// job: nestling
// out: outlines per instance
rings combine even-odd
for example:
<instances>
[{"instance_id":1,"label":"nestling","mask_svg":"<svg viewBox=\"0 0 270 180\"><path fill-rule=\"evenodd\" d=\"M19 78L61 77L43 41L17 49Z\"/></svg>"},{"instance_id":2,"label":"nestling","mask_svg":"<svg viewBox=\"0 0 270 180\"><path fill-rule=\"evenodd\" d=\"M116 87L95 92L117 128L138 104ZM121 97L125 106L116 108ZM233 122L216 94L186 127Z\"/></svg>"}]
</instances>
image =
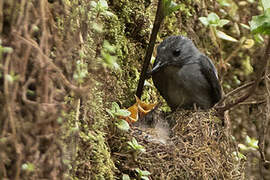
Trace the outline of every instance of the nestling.
<instances>
[{"instance_id":1,"label":"nestling","mask_svg":"<svg viewBox=\"0 0 270 180\"><path fill-rule=\"evenodd\" d=\"M172 110L175 110L176 108L191 109L195 106L202 109L208 109L212 107L220 100L222 95L221 88L218 78L217 72L211 60L205 55L200 52L189 38L181 36L170 36L159 45L157 49L157 56L151 72L152 78L155 86Z\"/></svg>"}]
</instances>

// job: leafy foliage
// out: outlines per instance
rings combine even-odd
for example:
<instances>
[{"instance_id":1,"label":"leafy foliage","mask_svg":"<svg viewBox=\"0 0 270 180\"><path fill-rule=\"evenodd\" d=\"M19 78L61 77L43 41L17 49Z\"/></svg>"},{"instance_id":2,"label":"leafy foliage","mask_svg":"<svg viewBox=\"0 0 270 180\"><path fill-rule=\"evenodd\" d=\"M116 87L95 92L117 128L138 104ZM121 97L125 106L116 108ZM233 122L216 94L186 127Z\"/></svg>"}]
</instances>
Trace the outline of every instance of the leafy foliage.
<instances>
[{"instance_id":1,"label":"leafy foliage","mask_svg":"<svg viewBox=\"0 0 270 180\"><path fill-rule=\"evenodd\" d=\"M238 40L232 37L221 31L217 30L216 31L217 37L218 37L225 40L233 42L237 42Z\"/></svg>"},{"instance_id":2,"label":"leafy foliage","mask_svg":"<svg viewBox=\"0 0 270 180\"><path fill-rule=\"evenodd\" d=\"M133 137L132 140L127 142L127 143L131 149L135 150L137 152L145 152L145 149L142 145L138 144L137 140Z\"/></svg>"},{"instance_id":3,"label":"leafy foliage","mask_svg":"<svg viewBox=\"0 0 270 180\"><path fill-rule=\"evenodd\" d=\"M267 34L269 35L270 33L270 8L269 8L265 10L264 14L258 16L254 16L252 17L252 21L249 22L251 29L252 33Z\"/></svg>"},{"instance_id":4,"label":"leafy foliage","mask_svg":"<svg viewBox=\"0 0 270 180\"><path fill-rule=\"evenodd\" d=\"M206 27L208 26L214 31L215 35L221 39L222 39L233 42L237 42L238 40L232 37L221 31L216 29L218 27L222 28L222 27L230 22L229 20L225 19L220 19L220 18L216 13L212 12L206 17L200 17L199 19L203 25L204 24Z\"/></svg>"},{"instance_id":5,"label":"leafy foliage","mask_svg":"<svg viewBox=\"0 0 270 180\"><path fill-rule=\"evenodd\" d=\"M246 156L243 154L239 152L235 152L237 151L233 152L233 155L236 160L239 161L243 159L246 160Z\"/></svg>"},{"instance_id":6,"label":"leafy foliage","mask_svg":"<svg viewBox=\"0 0 270 180\"><path fill-rule=\"evenodd\" d=\"M140 179L148 180L150 179L146 176L149 176L151 173L148 171L144 171L138 168L135 169L138 174L138 175Z\"/></svg>"},{"instance_id":7,"label":"leafy foliage","mask_svg":"<svg viewBox=\"0 0 270 180\"><path fill-rule=\"evenodd\" d=\"M218 15L216 13L212 12L206 17L200 17L199 20L206 26L222 27L230 22L228 21L230 20L224 19L220 19Z\"/></svg>"},{"instance_id":8,"label":"leafy foliage","mask_svg":"<svg viewBox=\"0 0 270 180\"><path fill-rule=\"evenodd\" d=\"M118 119L116 123L114 124L118 127L117 128L123 131L127 131L126 132L130 129L130 127L127 121L126 121L122 119Z\"/></svg>"},{"instance_id":9,"label":"leafy foliage","mask_svg":"<svg viewBox=\"0 0 270 180\"><path fill-rule=\"evenodd\" d=\"M127 131L131 128L130 127L127 121L126 121L122 119L118 119L118 117L127 117L131 114L128 110L124 109L123 108L122 110L116 102L113 102L111 108L112 109L106 109L107 112L115 119L116 119L115 125L116 125L118 129L125 131Z\"/></svg>"},{"instance_id":10,"label":"leafy foliage","mask_svg":"<svg viewBox=\"0 0 270 180\"><path fill-rule=\"evenodd\" d=\"M117 103L115 102L113 102L111 108L112 109L106 109L107 112L114 118L119 117L117 116L122 116L126 117L130 115L130 112L129 111L125 109L121 109Z\"/></svg>"}]
</instances>

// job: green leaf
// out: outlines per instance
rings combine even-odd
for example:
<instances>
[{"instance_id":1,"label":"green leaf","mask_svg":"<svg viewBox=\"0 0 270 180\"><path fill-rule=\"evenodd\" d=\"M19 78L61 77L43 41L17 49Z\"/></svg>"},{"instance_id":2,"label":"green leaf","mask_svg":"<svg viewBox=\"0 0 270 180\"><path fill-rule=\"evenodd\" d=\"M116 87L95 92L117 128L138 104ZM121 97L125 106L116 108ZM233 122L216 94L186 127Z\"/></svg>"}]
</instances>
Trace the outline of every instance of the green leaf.
<instances>
[{"instance_id":1,"label":"green leaf","mask_svg":"<svg viewBox=\"0 0 270 180\"><path fill-rule=\"evenodd\" d=\"M234 42L238 42L238 40L228 35L221 31L217 30L216 29L216 33L219 38L229 41Z\"/></svg>"},{"instance_id":2,"label":"green leaf","mask_svg":"<svg viewBox=\"0 0 270 180\"><path fill-rule=\"evenodd\" d=\"M228 19L220 19L218 15L217 14L212 12L212 13L209 14L208 17L200 17L199 19L205 26L209 26L208 25L216 27L217 26L222 27L231 21L227 20Z\"/></svg>"},{"instance_id":3,"label":"green leaf","mask_svg":"<svg viewBox=\"0 0 270 180\"><path fill-rule=\"evenodd\" d=\"M133 137L132 140L127 142L127 143L130 147L132 149L136 151L145 152L146 151L144 147L142 145L138 144L137 140Z\"/></svg>"},{"instance_id":4,"label":"green leaf","mask_svg":"<svg viewBox=\"0 0 270 180\"><path fill-rule=\"evenodd\" d=\"M134 138L132 138L132 143L137 146L139 145L136 139Z\"/></svg>"},{"instance_id":5,"label":"green leaf","mask_svg":"<svg viewBox=\"0 0 270 180\"><path fill-rule=\"evenodd\" d=\"M203 25L208 26L209 24L208 19L205 17L200 17L199 19Z\"/></svg>"},{"instance_id":6,"label":"green leaf","mask_svg":"<svg viewBox=\"0 0 270 180\"><path fill-rule=\"evenodd\" d=\"M239 152L234 151L233 153L232 153L236 160L238 161L243 159L246 160L246 156Z\"/></svg>"},{"instance_id":7,"label":"green leaf","mask_svg":"<svg viewBox=\"0 0 270 180\"><path fill-rule=\"evenodd\" d=\"M106 108L106 112L111 116L114 118L115 116L114 117L114 112L111 110Z\"/></svg>"},{"instance_id":8,"label":"green leaf","mask_svg":"<svg viewBox=\"0 0 270 180\"><path fill-rule=\"evenodd\" d=\"M261 0L263 8L265 9L263 10L268 10L266 9L270 8L270 1L268 0Z\"/></svg>"},{"instance_id":9,"label":"green leaf","mask_svg":"<svg viewBox=\"0 0 270 180\"><path fill-rule=\"evenodd\" d=\"M249 136L246 136L246 143L251 147L256 149L260 148L258 146L258 140L254 138L250 138Z\"/></svg>"},{"instance_id":10,"label":"green leaf","mask_svg":"<svg viewBox=\"0 0 270 180\"><path fill-rule=\"evenodd\" d=\"M131 112L125 109L120 109L116 111L115 114L117 116L121 116L126 117L130 115L131 113Z\"/></svg>"},{"instance_id":11,"label":"green leaf","mask_svg":"<svg viewBox=\"0 0 270 180\"><path fill-rule=\"evenodd\" d=\"M250 26L246 25L247 24L240 23L241 26L246 29L250 30Z\"/></svg>"},{"instance_id":12,"label":"green leaf","mask_svg":"<svg viewBox=\"0 0 270 180\"><path fill-rule=\"evenodd\" d=\"M219 25L217 26L222 27L230 22L230 21L226 19L222 19L219 21Z\"/></svg>"},{"instance_id":13,"label":"green leaf","mask_svg":"<svg viewBox=\"0 0 270 180\"><path fill-rule=\"evenodd\" d=\"M246 160L246 156L243 154L239 152L238 151L238 156L241 160L242 159Z\"/></svg>"},{"instance_id":14,"label":"green leaf","mask_svg":"<svg viewBox=\"0 0 270 180\"><path fill-rule=\"evenodd\" d=\"M118 104L116 102L112 102L112 104L111 109L107 109L106 107L106 110L114 119L116 115L115 114L120 108Z\"/></svg>"},{"instance_id":15,"label":"green leaf","mask_svg":"<svg viewBox=\"0 0 270 180\"><path fill-rule=\"evenodd\" d=\"M238 146L241 151L246 151L250 149L245 145L243 144L238 144Z\"/></svg>"},{"instance_id":16,"label":"green leaf","mask_svg":"<svg viewBox=\"0 0 270 180\"><path fill-rule=\"evenodd\" d=\"M269 36L270 32L270 8L268 8L264 13L264 14L257 16L253 16L251 21L249 23L251 28L251 32L256 34L257 33L264 34L268 34Z\"/></svg>"},{"instance_id":17,"label":"green leaf","mask_svg":"<svg viewBox=\"0 0 270 180\"><path fill-rule=\"evenodd\" d=\"M135 170L139 175L143 175L141 173L141 171L143 171L138 168L136 168Z\"/></svg>"},{"instance_id":18,"label":"green leaf","mask_svg":"<svg viewBox=\"0 0 270 180\"><path fill-rule=\"evenodd\" d=\"M218 15L215 13L211 12L208 16L207 18L209 23L209 24L213 24L214 26L214 24L218 25L220 19Z\"/></svg>"},{"instance_id":19,"label":"green leaf","mask_svg":"<svg viewBox=\"0 0 270 180\"><path fill-rule=\"evenodd\" d=\"M119 105L115 102L112 102L112 104L111 109L107 109L106 107L106 111L114 118L117 116L122 116L126 117L130 115L131 114L128 110L124 109L120 109Z\"/></svg>"},{"instance_id":20,"label":"green leaf","mask_svg":"<svg viewBox=\"0 0 270 180\"><path fill-rule=\"evenodd\" d=\"M112 102L112 105L111 109L115 112L120 109L120 105L119 107L118 103L114 102Z\"/></svg>"},{"instance_id":21,"label":"green leaf","mask_svg":"<svg viewBox=\"0 0 270 180\"><path fill-rule=\"evenodd\" d=\"M149 180L148 179L150 178L146 177L152 174L148 171L145 171L138 168L135 169L135 170L138 174L141 179Z\"/></svg>"},{"instance_id":22,"label":"green leaf","mask_svg":"<svg viewBox=\"0 0 270 180\"><path fill-rule=\"evenodd\" d=\"M264 41L263 37L259 34L255 34L254 37L255 41L262 44Z\"/></svg>"},{"instance_id":23,"label":"green leaf","mask_svg":"<svg viewBox=\"0 0 270 180\"><path fill-rule=\"evenodd\" d=\"M126 132L130 129L130 127L127 121L120 119L115 123L117 127L118 128L123 131L127 131Z\"/></svg>"},{"instance_id":24,"label":"green leaf","mask_svg":"<svg viewBox=\"0 0 270 180\"><path fill-rule=\"evenodd\" d=\"M136 149L136 145L137 147L139 145L136 139L133 137L132 140L127 142L127 143L132 149Z\"/></svg>"}]
</instances>

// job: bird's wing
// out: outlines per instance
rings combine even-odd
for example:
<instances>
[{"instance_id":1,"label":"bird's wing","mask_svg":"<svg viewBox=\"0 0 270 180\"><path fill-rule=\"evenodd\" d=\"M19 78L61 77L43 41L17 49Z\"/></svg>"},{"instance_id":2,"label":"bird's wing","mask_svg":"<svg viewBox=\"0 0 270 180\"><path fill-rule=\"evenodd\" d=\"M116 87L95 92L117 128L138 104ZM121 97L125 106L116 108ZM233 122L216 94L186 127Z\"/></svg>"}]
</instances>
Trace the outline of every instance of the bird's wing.
<instances>
[{"instance_id":1,"label":"bird's wing","mask_svg":"<svg viewBox=\"0 0 270 180\"><path fill-rule=\"evenodd\" d=\"M200 58L199 62L201 66L201 71L203 75L204 75L211 86L213 95L213 102L216 103L220 100L222 95L221 88L218 78L216 70L213 64L210 59L206 56L204 55L202 55L198 58Z\"/></svg>"}]
</instances>

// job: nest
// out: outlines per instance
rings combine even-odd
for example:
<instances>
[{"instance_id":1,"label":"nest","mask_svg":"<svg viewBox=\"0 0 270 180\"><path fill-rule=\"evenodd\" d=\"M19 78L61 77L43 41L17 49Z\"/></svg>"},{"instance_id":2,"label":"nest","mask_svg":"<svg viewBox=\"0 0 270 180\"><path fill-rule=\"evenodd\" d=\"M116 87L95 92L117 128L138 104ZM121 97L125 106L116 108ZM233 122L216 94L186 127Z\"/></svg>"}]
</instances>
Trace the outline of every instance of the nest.
<instances>
[{"instance_id":1,"label":"nest","mask_svg":"<svg viewBox=\"0 0 270 180\"><path fill-rule=\"evenodd\" d=\"M146 152L135 155L126 146L120 145L123 143L123 139L118 133L112 140L111 144L113 157L119 170L120 171L135 177L134 168L138 168L149 171L152 174L148 177L151 179L243 179L244 175L243 171L244 163L237 161L233 153L235 150L233 141L226 134L226 130L218 118L212 115L212 112L202 112L180 111L174 113L166 118L169 122L173 122L173 127L168 129L169 131L166 141L158 135L163 131L158 122L154 129L149 128L137 127L132 128L131 133L124 134L127 139L136 138L139 144L145 146Z\"/></svg>"}]
</instances>

